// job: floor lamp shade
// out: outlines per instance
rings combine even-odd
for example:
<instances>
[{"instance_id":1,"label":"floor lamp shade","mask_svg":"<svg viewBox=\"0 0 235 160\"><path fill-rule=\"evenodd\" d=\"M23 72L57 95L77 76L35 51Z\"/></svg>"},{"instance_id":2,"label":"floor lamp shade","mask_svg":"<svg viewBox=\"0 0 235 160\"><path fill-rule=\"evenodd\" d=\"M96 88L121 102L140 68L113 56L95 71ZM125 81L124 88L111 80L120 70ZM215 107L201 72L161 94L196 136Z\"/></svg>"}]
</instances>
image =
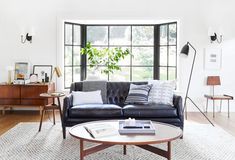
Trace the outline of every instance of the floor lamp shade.
<instances>
[{"instance_id":1,"label":"floor lamp shade","mask_svg":"<svg viewBox=\"0 0 235 160\"><path fill-rule=\"evenodd\" d=\"M189 47L188 43L186 44L185 44L181 50L181 52L179 53L184 54L188 56L189 52Z\"/></svg>"}]
</instances>

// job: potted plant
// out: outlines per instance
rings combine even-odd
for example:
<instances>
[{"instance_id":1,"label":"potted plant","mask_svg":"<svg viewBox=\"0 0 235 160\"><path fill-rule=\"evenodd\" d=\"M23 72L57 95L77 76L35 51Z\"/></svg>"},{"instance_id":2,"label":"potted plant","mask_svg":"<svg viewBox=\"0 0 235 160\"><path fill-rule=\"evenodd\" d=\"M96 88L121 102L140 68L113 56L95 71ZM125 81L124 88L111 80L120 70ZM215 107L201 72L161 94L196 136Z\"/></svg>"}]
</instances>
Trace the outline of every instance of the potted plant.
<instances>
[{"instance_id":1,"label":"potted plant","mask_svg":"<svg viewBox=\"0 0 235 160\"><path fill-rule=\"evenodd\" d=\"M90 42L88 42L85 47L81 49L81 54L86 54L90 65L89 66L93 69L92 71L93 77L91 78L97 77L95 76L98 70L98 68L100 64L104 64L105 65L104 69L101 69L101 73L107 74L114 73L114 71L119 70L121 70L120 66L118 64L120 60L125 58L128 55L130 55L130 51L128 49L124 50L123 50L119 47L120 48L116 48L110 49L111 48L98 49L92 46Z\"/></svg>"}]
</instances>

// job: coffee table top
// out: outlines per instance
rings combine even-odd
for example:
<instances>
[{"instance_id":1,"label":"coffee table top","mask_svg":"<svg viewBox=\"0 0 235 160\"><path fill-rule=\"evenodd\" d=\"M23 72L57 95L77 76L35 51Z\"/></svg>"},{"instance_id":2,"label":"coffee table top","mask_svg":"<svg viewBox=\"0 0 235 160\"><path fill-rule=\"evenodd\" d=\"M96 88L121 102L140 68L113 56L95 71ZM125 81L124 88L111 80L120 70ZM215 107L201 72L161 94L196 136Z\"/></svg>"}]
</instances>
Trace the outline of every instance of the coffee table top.
<instances>
[{"instance_id":1,"label":"coffee table top","mask_svg":"<svg viewBox=\"0 0 235 160\"><path fill-rule=\"evenodd\" d=\"M86 123L82 123L74 126L70 128L69 133L74 137L83 140L98 143L114 144L127 145L139 145L154 144L172 141L182 136L182 131L179 127L175 127L175 126L163 123L157 122L152 122L156 130L156 131L155 135L120 135L118 132L118 120L105 120L103 121L95 121ZM115 135L97 138L93 138L86 130L83 125L92 124L96 124L94 123L101 124L110 124L113 126L117 129L117 134Z\"/></svg>"}]
</instances>

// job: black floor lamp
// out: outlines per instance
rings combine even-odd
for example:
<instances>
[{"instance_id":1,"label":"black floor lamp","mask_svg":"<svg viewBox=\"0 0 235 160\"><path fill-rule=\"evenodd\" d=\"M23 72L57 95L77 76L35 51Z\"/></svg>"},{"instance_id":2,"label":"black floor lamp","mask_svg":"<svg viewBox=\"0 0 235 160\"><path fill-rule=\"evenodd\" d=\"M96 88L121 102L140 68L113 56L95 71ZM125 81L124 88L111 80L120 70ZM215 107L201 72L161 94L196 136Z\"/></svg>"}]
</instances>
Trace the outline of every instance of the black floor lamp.
<instances>
[{"instance_id":1,"label":"black floor lamp","mask_svg":"<svg viewBox=\"0 0 235 160\"><path fill-rule=\"evenodd\" d=\"M190 75L187 88L185 99L184 104L183 113L185 110L185 115L187 120L187 110L186 103L188 98L192 103L202 114L212 125L213 127L214 125L210 120L201 110L196 104L190 97L188 97L189 90L192 76L194 66L196 55L196 50L188 41L187 44L185 44L181 50L181 54L183 54L187 56L188 56L189 52L189 45L194 51L194 55L192 64L191 69Z\"/></svg>"}]
</instances>

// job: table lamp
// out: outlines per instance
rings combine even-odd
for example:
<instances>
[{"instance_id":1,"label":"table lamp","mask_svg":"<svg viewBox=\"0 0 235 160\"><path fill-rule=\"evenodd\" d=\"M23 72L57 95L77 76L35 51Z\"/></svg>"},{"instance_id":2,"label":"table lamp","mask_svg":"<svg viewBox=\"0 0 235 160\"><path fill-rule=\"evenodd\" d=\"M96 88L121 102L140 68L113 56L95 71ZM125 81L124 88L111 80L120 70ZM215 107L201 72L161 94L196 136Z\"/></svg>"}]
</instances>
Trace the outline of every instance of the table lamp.
<instances>
[{"instance_id":1,"label":"table lamp","mask_svg":"<svg viewBox=\"0 0 235 160\"><path fill-rule=\"evenodd\" d=\"M220 78L220 76L208 76L207 79L207 85L212 86L213 90L213 97L214 95L214 86L217 85L221 85Z\"/></svg>"},{"instance_id":2,"label":"table lamp","mask_svg":"<svg viewBox=\"0 0 235 160\"><path fill-rule=\"evenodd\" d=\"M57 77L61 77L62 75L60 68L57 66L58 67L54 67L53 71L50 82L52 82L54 74L56 74Z\"/></svg>"}]
</instances>

